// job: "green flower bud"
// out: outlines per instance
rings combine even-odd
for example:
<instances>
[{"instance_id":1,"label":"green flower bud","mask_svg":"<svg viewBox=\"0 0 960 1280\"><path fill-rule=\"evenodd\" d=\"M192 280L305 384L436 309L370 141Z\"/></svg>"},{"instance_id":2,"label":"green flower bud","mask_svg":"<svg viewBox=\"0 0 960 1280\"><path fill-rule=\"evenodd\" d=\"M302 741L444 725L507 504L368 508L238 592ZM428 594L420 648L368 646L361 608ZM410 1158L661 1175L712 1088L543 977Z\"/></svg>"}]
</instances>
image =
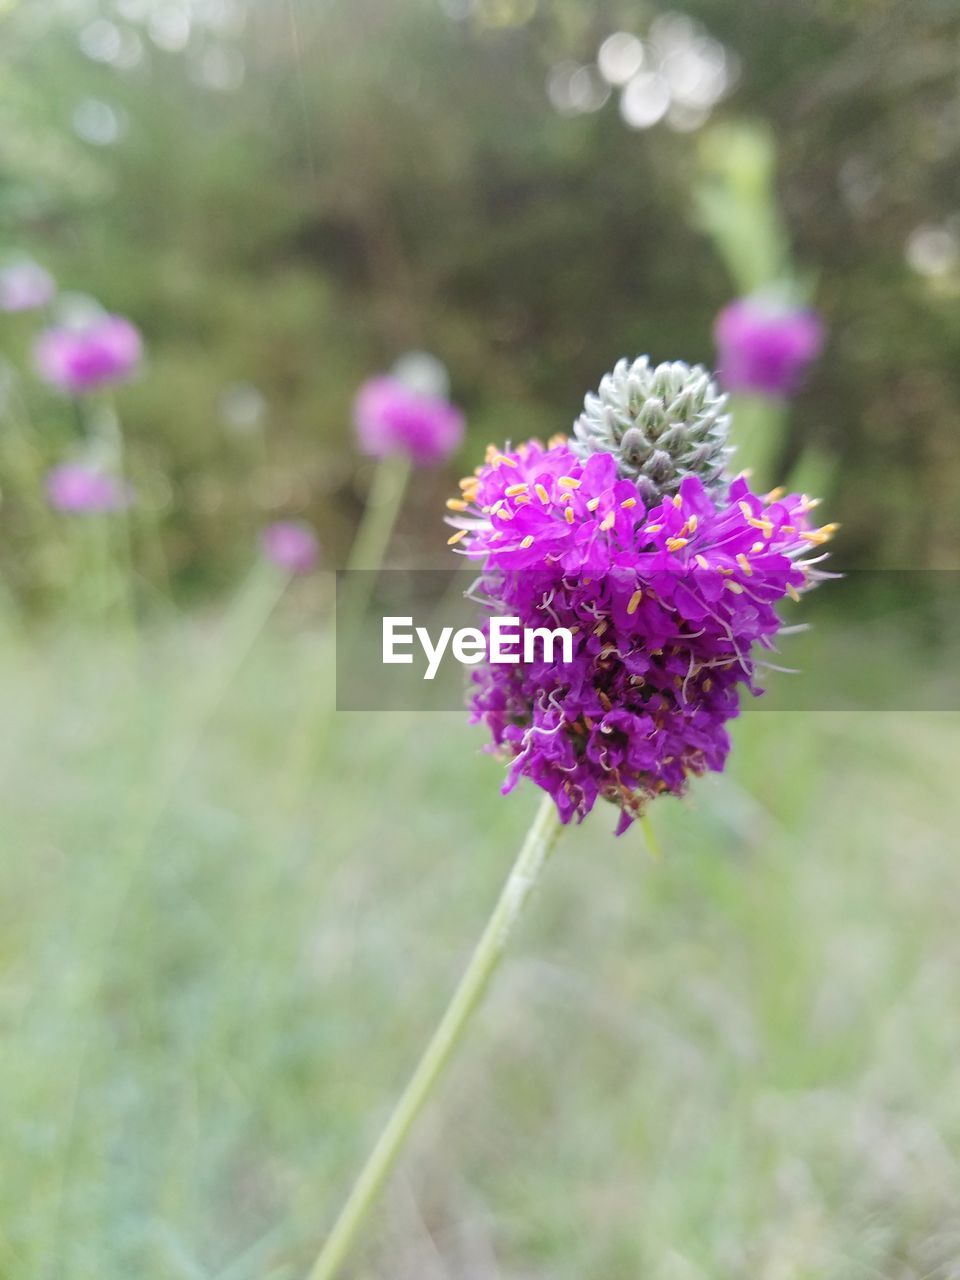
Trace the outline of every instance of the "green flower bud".
<instances>
[{"instance_id":1,"label":"green flower bud","mask_svg":"<svg viewBox=\"0 0 960 1280\"><path fill-rule=\"evenodd\" d=\"M706 369L679 361L664 363L653 368L645 355L630 363L624 358L602 379L597 393L585 396L584 411L574 424L571 448L585 461L592 453L607 452L615 456L621 476L633 480L648 507L677 492L685 476L696 475L710 494L722 496L727 488L726 464L733 450L728 444L730 424L726 395L721 394Z\"/></svg>"}]
</instances>

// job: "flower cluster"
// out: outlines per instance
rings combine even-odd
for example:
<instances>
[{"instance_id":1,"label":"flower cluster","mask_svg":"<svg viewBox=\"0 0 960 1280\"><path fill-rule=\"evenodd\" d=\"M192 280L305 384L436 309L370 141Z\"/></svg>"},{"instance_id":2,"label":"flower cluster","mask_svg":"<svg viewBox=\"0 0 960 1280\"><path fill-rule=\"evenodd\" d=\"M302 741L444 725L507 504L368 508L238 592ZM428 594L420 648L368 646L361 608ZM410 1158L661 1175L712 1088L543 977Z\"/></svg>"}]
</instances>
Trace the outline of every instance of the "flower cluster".
<instances>
[{"instance_id":1,"label":"flower cluster","mask_svg":"<svg viewBox=\"0 0 960 1280\"><path fill-rule=\"evenodd\" d=\"M808 369L820 352L824 339L824 326L818 314L810 309L789 305L777 298L754 295L735 300L726 306L716 318L714 332L717 348L720 381L726 389L785 398L795 393Z\"/></svg>"},{"instance_id":2,"label":"flower cluster","mask_svg":"<svg viewBox=\"0 0 960 1280\"><path fill-rule=\"evenodd\" d=\"M396 376L384 375L368 380L361 388L354 404L354 415L359 443L363 452L376 458L399 454L409 456L416 465L429 466L442 462L458 448L463 438L465 426L463 414L457 407L441 396L422 391Z\"/></svg>"},{"instance_id":3,"label":"flower cluster","mask_svg":"<svg viewBox=\"0 0 960 1280\"><path fill-rule=\"evenodd\" d=\"M773 605L786 595L795 597L816 580L815 559L806 554L829 539L833 527L813 528L809 514L815 503L802 495L755 494L741 475L723 496L709 493L697 476L686 476L677 492L646 509L633 480L623 478L612 453L597 453L582 461L561 436L545 447L534 441L502 452L490 447L484 464L461 483L462 496L448 502L457 531L449 541L481 566L475 594L494 614L517 616L522 627L568 627L574 634L573 663L547 661L478 667L472 676L471 719L490 728L494 749L511 761L505 792L526 775L552 795L562 820L582 819L602 796L620 806L622 832L650 799L664 792L682 794L691 775L722 769L730 746L724 725L738 714L741 689L757 692L754 646L770 649L781 624Z\"/></svg>"},{"instance_id":4,"label":"flower cluster","mask_svg":"<svg viewBox=\"0 0 960 1280\"><path fill-rule=\"evenodd\" d=\"M100 514L118 511L129 505L132 499L132 489L121 480L95 466L68 462L56 466L46 474L45 485L48 502L55 510L70 514Z\"/></svg>"},{"instance_id":5,"label":"flower cluster","mask_svg":"<svg viewBox=\"0 0 960 1280\"><path fill-rule=\"evenodd\" d=\"M76 396L128 377L135 371L141 360L142 344L139 332L132 322L120 315L93 312L80 323L47 329L39 336L35 348L35 358L38 371L49 384L61 392Z\"/></svg>"}]
</instances>

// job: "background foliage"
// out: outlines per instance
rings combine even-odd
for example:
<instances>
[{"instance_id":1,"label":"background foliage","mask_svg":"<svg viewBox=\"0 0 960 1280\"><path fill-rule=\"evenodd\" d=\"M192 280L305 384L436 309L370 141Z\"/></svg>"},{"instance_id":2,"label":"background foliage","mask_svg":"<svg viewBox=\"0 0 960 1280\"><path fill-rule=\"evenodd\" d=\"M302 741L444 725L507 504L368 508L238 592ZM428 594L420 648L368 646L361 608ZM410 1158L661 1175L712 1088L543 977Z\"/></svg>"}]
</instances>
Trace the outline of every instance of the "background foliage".
<instances>
[{"instance_id":1,"label":"background foliage","mask_svg":"<svg viewBox=\"0 0 960 1280\"><path fill-rule=\"evenodd\" d=\"M230 572L255 512L304 512L317 524L334 560L342 560L366 478L353 457L349 406L358 381L413 346L433 350L445 360L472 427L464 461L484 442L568 428L585 390L624 352L712 361L711 319L735 288L699 221L696 188L713 145L711 131L629 130L610 101L598 111L565 116L552 109L545 86L550 68L563 59L591 61L602 38L619 27L642 34L658 12L652 5L533 0L266 2L151 3L147 0L7 0L0 18L0 238L51 265L64 287L86 290L138 320L149 342L150 371L120 399L144 486L160 508L173 570L185 582L214 584ZM767 121L778 153L778 193L797 260L831 329L830 347L791 417L780 469L808 443L835 460L830 511L843 511L845 564L955 565L960 537L958 180L960 19L947 3L742 5L702 0L686 9L739 57L740 80L713 117ZM242 432L223 423L224 388L250 382L267 398L264 424ZM408 556L436 543L427 481L404 531ZM100 15L134 44L108 63L89 56L90 28ZM77 136L77 110L106 103L108 144ZM65 412L30 385L33 413L49 420ZM14 549L22 520L7 504L4 542ZM193 17L186 41L176 15Z\"/></svg>"}]
</instances>

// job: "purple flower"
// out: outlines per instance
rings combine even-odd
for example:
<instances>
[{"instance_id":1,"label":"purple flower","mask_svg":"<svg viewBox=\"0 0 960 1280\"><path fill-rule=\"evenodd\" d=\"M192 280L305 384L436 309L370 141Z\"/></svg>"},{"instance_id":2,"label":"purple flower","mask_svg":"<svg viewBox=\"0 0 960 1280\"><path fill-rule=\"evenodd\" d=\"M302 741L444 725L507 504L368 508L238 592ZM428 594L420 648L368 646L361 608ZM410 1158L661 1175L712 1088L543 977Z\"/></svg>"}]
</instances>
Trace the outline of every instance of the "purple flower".
<instances>
[{"instance_id":1,"label":"purple flower","mask_svg":"<svg viewBox=\"0 0 960 1280\"><path fill-rule=\"evenodd\" d=\"M476 593L496 616L518 617L521 627L567 627L574 635L573 659L481 665L472 672L471 719L490 729L493 750L511 761L504 792L527 776L554 797L561 820L582 819L602 797L621 808L620 832L660 793L683 794L690 776L723 768L730 745L725 723L738 714L741 690L757 693L755 647L770 649L782 624L773 606L815 584L817 572L803 556L832 536L832 526L814 529L808 517L814 503L799 495L753 494L742 476L731 483L728 496L710 496L697 476L685 477L678 492L646 510L632 481L619 478L614 456L602 452L582 461L562 442L547 448L533 441L512 452L488 451L487 462L461 484L462 498L450 500L455 545L481 567Z\"/></svg>"},{"instance_id":2,"label":"purple flower","mask_svg":"<svg viewBox=\"0 0 960 1280\"><path fill-rule=\"evenodd\" d=\"M714 326L720 380L728 390L753 392L780 397L789 396L797 390L808 368L820 352L824 339L824 324L814 310L793 307L759 296L750 296L733 301L719 313Z\"/></svg>"},{"instance_id":3,"label":"purple flower","mask_svg":"<svg viewBox=\"0 0 960 1280\"><path fill-rule=\"evenodd\" d=\"M64 463L47 472L45 483L46 493L50 505L58 511L71 514L113 512L128 506L131 500L131 491L122 481L94 467L77 463Z\"/></svg>"},{"instance_id":4,"label":"purple flower","mask_svg":"<svg viewBox=\"0 0 960 1280\"><path fill-rule=\"evenodd\" d=\"M296 575L308 573L315 567L319 556L319 543L313 531L303 523L291 521L278 521L266 526L261 537L261 544L264 555L276 565Z\"/></svg>"},{"instance_id":5,"label":"purple flower","mask_svg":"<svg viewBox=\"0 0 960 1280\"><path fill-rule=\"evenodd\" d=\"M444 461L458 448L463 438L465 425L463 415L457 407L445 399L418 391L394 377L386 375L368 380L360 389L354 405L354 416L360 447L368 455L382 457L394 454L407 454L419 465L429 466Z\"/></svg>"},{"instance_id":6,"label":"purple flower","mask_svg":"<svg viewBox=\"0 0 960 1280\"><path fill-rule=\"evenodd\" d=\"M0 311L13 312L32 310L45 306L55 295L56 285L51 275L30 259L11 263L0 270Z\"/></svg>"},{"instance_id":7,"label":"purple flower","mask_svg":"<svg viewBox=\"0 0 960 1280\"><path fill-rule=\"evenodd\" d=\"M105 385L125 379L135 371L141 359L142 343L138 329L125 317L103 313L90 316L82 325L49 328L40 335L35 346L35 360L38 371L49 384L70 395L79 395Z\"/></svg>"}]
</instances>

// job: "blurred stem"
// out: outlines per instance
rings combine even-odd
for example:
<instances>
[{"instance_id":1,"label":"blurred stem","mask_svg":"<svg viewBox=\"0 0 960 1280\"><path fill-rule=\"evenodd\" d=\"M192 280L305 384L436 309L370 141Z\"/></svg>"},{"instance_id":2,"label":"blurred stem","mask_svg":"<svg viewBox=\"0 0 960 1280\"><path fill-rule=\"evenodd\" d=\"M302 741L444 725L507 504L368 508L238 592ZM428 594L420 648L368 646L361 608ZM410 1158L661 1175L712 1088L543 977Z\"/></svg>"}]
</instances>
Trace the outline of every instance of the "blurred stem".
<instances>
[{"instance_id":1,"label":"blurred stem","mask_svg":"<svg viewBox=\"0 0 960 1280\"><path fill-rule=\"evenodd\" d=\"M346 626L350 628L356 625L368 605L375 583L375 574L381 567L405 494L411 470L411 459L403 453L381 458L376 465L363 516L346 567L349 572L342 594L341 613Z\"/></svg>"},{"instance_id":2,"label":"blurred stem","mask_svg":"<svg viewBox=\"0 0 960 1280\"><path fill-rule=\"evenodd\" d=\"M737 470L738 465L749 468L753 478L753 488L759 492L765 491L778 481L771 473L784 436L787 414L786 401L761 396L736 395L731 397L731 409L733 421L731 441L736 447L733 470Z\"/></svg>"},{"instance_id":3,"label":"blurred stem","mask_svg":"<svg viewBox=\"0 0 960 1280\"><path fill-rule=\"evenodd\" d=\"M469 964L420 1061L378 1139L345 1204L321 1252L309 1274L309 1280L333 1280L350 1251L359 1230L398 1157L414 1123L461 1040L468 1023L481 1002L493 974L504 953L513 928L562 828L553 800L544 796L498 901Z\"/></svg>"}]
</instances>

